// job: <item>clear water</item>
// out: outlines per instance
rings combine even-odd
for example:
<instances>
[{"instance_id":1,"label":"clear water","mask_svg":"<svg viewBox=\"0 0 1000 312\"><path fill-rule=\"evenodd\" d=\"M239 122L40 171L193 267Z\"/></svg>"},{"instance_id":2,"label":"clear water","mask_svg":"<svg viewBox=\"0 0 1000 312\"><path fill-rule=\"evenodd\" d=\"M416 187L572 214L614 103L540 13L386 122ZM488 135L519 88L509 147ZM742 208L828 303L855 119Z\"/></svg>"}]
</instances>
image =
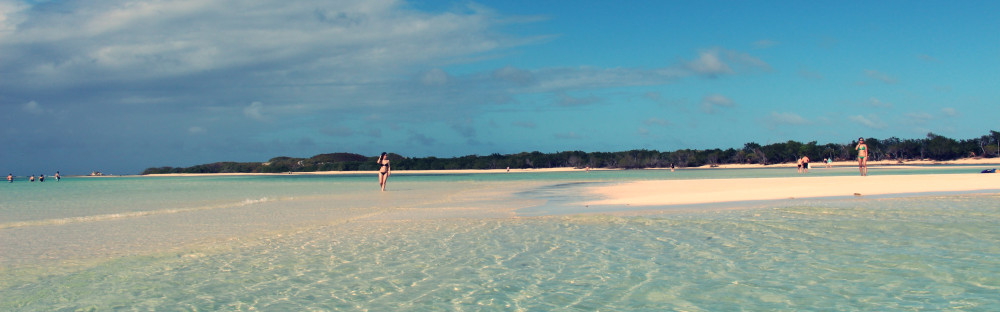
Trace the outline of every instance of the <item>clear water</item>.
<instances>
[{"instance_id":1,"label":"clear water","mask_svg":"<svg viewBox=\"0 0 1000 312\"><path fill-rule=\"evenodd\" d=\"M567 211L561 206L579 197L579 185L646 179L792 176L795 169L635 171L461 175L392 175L388 193L378 192L374 175L132 178L70 178L44 184L20 182L0 188L0 311L105 310L253 310L276 311L329 310L497 310L501 311L646 310L722 311L737 310L931 310L989 311L1000 305L1000 193L870 199L797 200L739 205L702 205L638 215L527 213L540 210ZM871 174L954 173L976 169L960 167L902 171L879 171ZM854 174L849 170L835 169L811 174Z\"/></svg>"}]
</instances>

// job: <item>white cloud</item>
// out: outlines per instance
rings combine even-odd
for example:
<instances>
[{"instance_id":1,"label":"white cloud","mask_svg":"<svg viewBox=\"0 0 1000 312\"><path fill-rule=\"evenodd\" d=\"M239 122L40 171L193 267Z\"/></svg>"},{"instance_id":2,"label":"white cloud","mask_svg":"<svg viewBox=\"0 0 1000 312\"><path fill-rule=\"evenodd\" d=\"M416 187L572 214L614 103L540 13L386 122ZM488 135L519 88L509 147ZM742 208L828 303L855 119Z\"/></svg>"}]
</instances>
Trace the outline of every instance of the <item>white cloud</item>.
<instances>
[{"instance_id":1,"label":"white cloud","mask_svg":"<svg viewBox=\"0 0 1000 312\"><path fill-rule=\"evenodd\" d=\"M882 129L888 126L883 122L875 115L864 116L860 115L848 116L848 119L851 121L872 129Z\"/></svg>"},{"instance_id":2,"label":"white cloud","mask_svg":"<svg viewBox=\"0 0 1000 312\"><path fill-rule=\"evenodd\" d=\"M714 76L732 73L733 71L730 67L719 58L719 49L713 49L700 52L698 59L685 63L688 69L696 73L709 76Z\"/></svg>"},{"instance_id":3,"label":"white cloud","mask_svg":"<svg viewBox=\"0 0 1000 312\"><path fill-rule=\"evenodd\" d=\"M760 59L743 52L722 49L720 48L714 48L699 52L699 57L695 60L684 62L682 67L696 74L710 77L714 77L726 74L732 74L738 72L726 62L732 63L742 70L761 70L770 71L772 66Z\"/></svg>"},{"instance_id":4,"label":"white cloud","mask_svg":"<svg viewBox=\"0 0 1000 312\"><path fill-rule=\"evenodd\" d=\"M40 106L36 101L31 101L22 105L22 110L28 113L35 114L42 114L46 112L47 111Z\"/></svg>"},{"instance_id":5,"label":"white cloud","mask_svg":"<svg viewBox=\"0 0 1000 312\"><path fill-rule=\"evenodd\" d=\"M718 108L726 108L735 107L737 104L727 97L717 94L712 94L704 97L701 103L702 110L707 113L712 114L718 112Z\"/></svg>"},{"instance_id":6,"label":"white cloud","mask_svg":"<svg viewBox=\"0 0 1000 312\"><path fill-rule=\"evenodd\" d=\"M193 135L197 134L201 134L206 133L207 130L203 127L197 126L192 126L188 128L188 133Z\"/></svg>"},{"instance_id":7,"label":"white cloud","mask_svg":"<svg viewBox=\"0 0 1000 312\"><path fill-rule=\"evenodd\" d=\"M266 117L264 116L262 111L264 106L262 102L252 102L249 106L245 107L243 111L245 116L249 118L261 121L266 121Z\"/></svg>"},{"instance_id":8,"label":"white cloud","mask_svg":"<svg viewBox=\"0 0 1000 312\"><path fill-rule=\"evenodd\" d=\"M235 0L190 0L143 2L112 0L79 5L70 3L50 3L50 10L34 12L29 20L5 35L4 51L20 56L15 64L5 61L0 70L34 76L27 80L76 85L84 77L101 77L110 81L126 81L207 74L233 70L249 70L256 75L226 77L235 80L267 78L271 83L308 82L362 82L392 74L399 69L417 65L439 63L455 57L474 55L532 42L537 39L495 35L489 29L501 22L495 13L477 6L449 12L427 13L414 10L404 2L391 0L351 1L288 1L270 0L256 1L251 5ZM28 54L33 50L40 52L37 58Z\"/></svg>"},{"instance_id":9,"label":"white cloud","mask_svg":"<svg viewBox=\"0 0 1000 312\"><path fill-rule=\"evenodd\" d=\"M15 31L17 25L23 21L25 17L22 12L29 8L26 4L21 1L0 1L0 42L2 42Z\"/></svg>"},{"instance_id":10,"label":"white cloud","mask_svg":"<svg viewBox=\"0 0 1000 312\"><path fill-rule=\"evenodd\" d=\"M746 53L730 50L724 50L727 59L742 67L744 69L748 69L753 70L758 69L766 71L770 71L771 67L768 63L758 58L752 56Z\"/></svg>"}]
</instances>

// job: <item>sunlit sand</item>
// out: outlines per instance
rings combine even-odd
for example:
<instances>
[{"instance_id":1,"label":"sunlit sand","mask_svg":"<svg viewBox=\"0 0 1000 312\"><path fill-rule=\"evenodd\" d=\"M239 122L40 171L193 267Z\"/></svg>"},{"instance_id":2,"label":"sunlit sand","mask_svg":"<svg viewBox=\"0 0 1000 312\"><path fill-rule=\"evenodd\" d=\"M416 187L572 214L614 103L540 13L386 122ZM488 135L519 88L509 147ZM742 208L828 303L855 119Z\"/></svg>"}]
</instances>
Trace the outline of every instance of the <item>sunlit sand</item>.
<instances>
[{"instance_id":1,"label":"sunlit sand","mask_svg":"<svg viewBox=\"0 0 1000 312\"><path fill-rule=\"evenodd\" d=\"M741 201L848 196L862 196L915 193L946 192L966 192L994 190L1000 189L1000 174L937 174L907 175L832 176L814 177L805 174L799 177L728 179L639 181L589 188L590 192L598 195L604 199L587 202L588 205L621 205L644 206L691 204L730 202Z\"/></svg>"}]
</instances>

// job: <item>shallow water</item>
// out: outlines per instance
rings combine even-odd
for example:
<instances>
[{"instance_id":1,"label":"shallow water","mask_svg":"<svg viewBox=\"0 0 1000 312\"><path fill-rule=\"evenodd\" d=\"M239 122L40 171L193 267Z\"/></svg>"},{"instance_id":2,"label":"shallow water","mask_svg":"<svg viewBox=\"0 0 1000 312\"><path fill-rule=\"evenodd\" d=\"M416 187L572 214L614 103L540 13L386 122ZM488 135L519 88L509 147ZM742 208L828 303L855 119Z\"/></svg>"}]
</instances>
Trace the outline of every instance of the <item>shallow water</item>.
<instances>
[{"instance_id":1,"label":"shallow water","mask_svg":"<svg viewBox=\"0 0 1000 312\"><path fill-rule=\"evenodd\" d=\"M600 214L527 216L521 213L570 202L578 184L629 180L626 172L591 175L564 174L477 176L393 176L388 193L376 192L372 177L290 177L83 179L61 187L89 188L98 182L112 194L138 200L140 205L102 207L84 196L83 203L60 202L59 194L47 197L63 208L34 203L51 210L11 216L10 211L25 208L3 202L0 235L0 310L271 310L616 310L987 310L1000 305L1000 194L973 194L895 198L802 200L669 209L632 216ZM74 204L90 212L53 212ZM657 172L632 171L642 179Z\"/></svg>"}]
</instances>

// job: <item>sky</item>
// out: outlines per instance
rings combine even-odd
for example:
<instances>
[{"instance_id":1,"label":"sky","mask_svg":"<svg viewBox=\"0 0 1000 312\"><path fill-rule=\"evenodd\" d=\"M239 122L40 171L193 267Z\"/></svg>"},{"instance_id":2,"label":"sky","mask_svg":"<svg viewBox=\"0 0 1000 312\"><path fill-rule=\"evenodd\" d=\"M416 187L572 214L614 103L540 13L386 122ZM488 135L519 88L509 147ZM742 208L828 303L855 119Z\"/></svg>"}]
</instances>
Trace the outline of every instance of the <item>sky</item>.
<instances>
[{"instance_id":1,"label":"sky","mask_svg":"<svg viewBox=\"0 0 1000 312\"><path fill-rule=\"evenodd\" d=\"M16 175L109 173L134 175L150 167L183 167L220 161L263 162L276 156L309 157L322 153L345 152L374 156L386 151L409 157L449 157L527 152L659 150L738 148L749 142L768 144L790 141L847 144L859 137L921 139L930 132L958 139L974 139L1000 127L1000 1L542 1L262 0L42 1L0 0L0 169Z\"/></svg>"}]
</instances>

